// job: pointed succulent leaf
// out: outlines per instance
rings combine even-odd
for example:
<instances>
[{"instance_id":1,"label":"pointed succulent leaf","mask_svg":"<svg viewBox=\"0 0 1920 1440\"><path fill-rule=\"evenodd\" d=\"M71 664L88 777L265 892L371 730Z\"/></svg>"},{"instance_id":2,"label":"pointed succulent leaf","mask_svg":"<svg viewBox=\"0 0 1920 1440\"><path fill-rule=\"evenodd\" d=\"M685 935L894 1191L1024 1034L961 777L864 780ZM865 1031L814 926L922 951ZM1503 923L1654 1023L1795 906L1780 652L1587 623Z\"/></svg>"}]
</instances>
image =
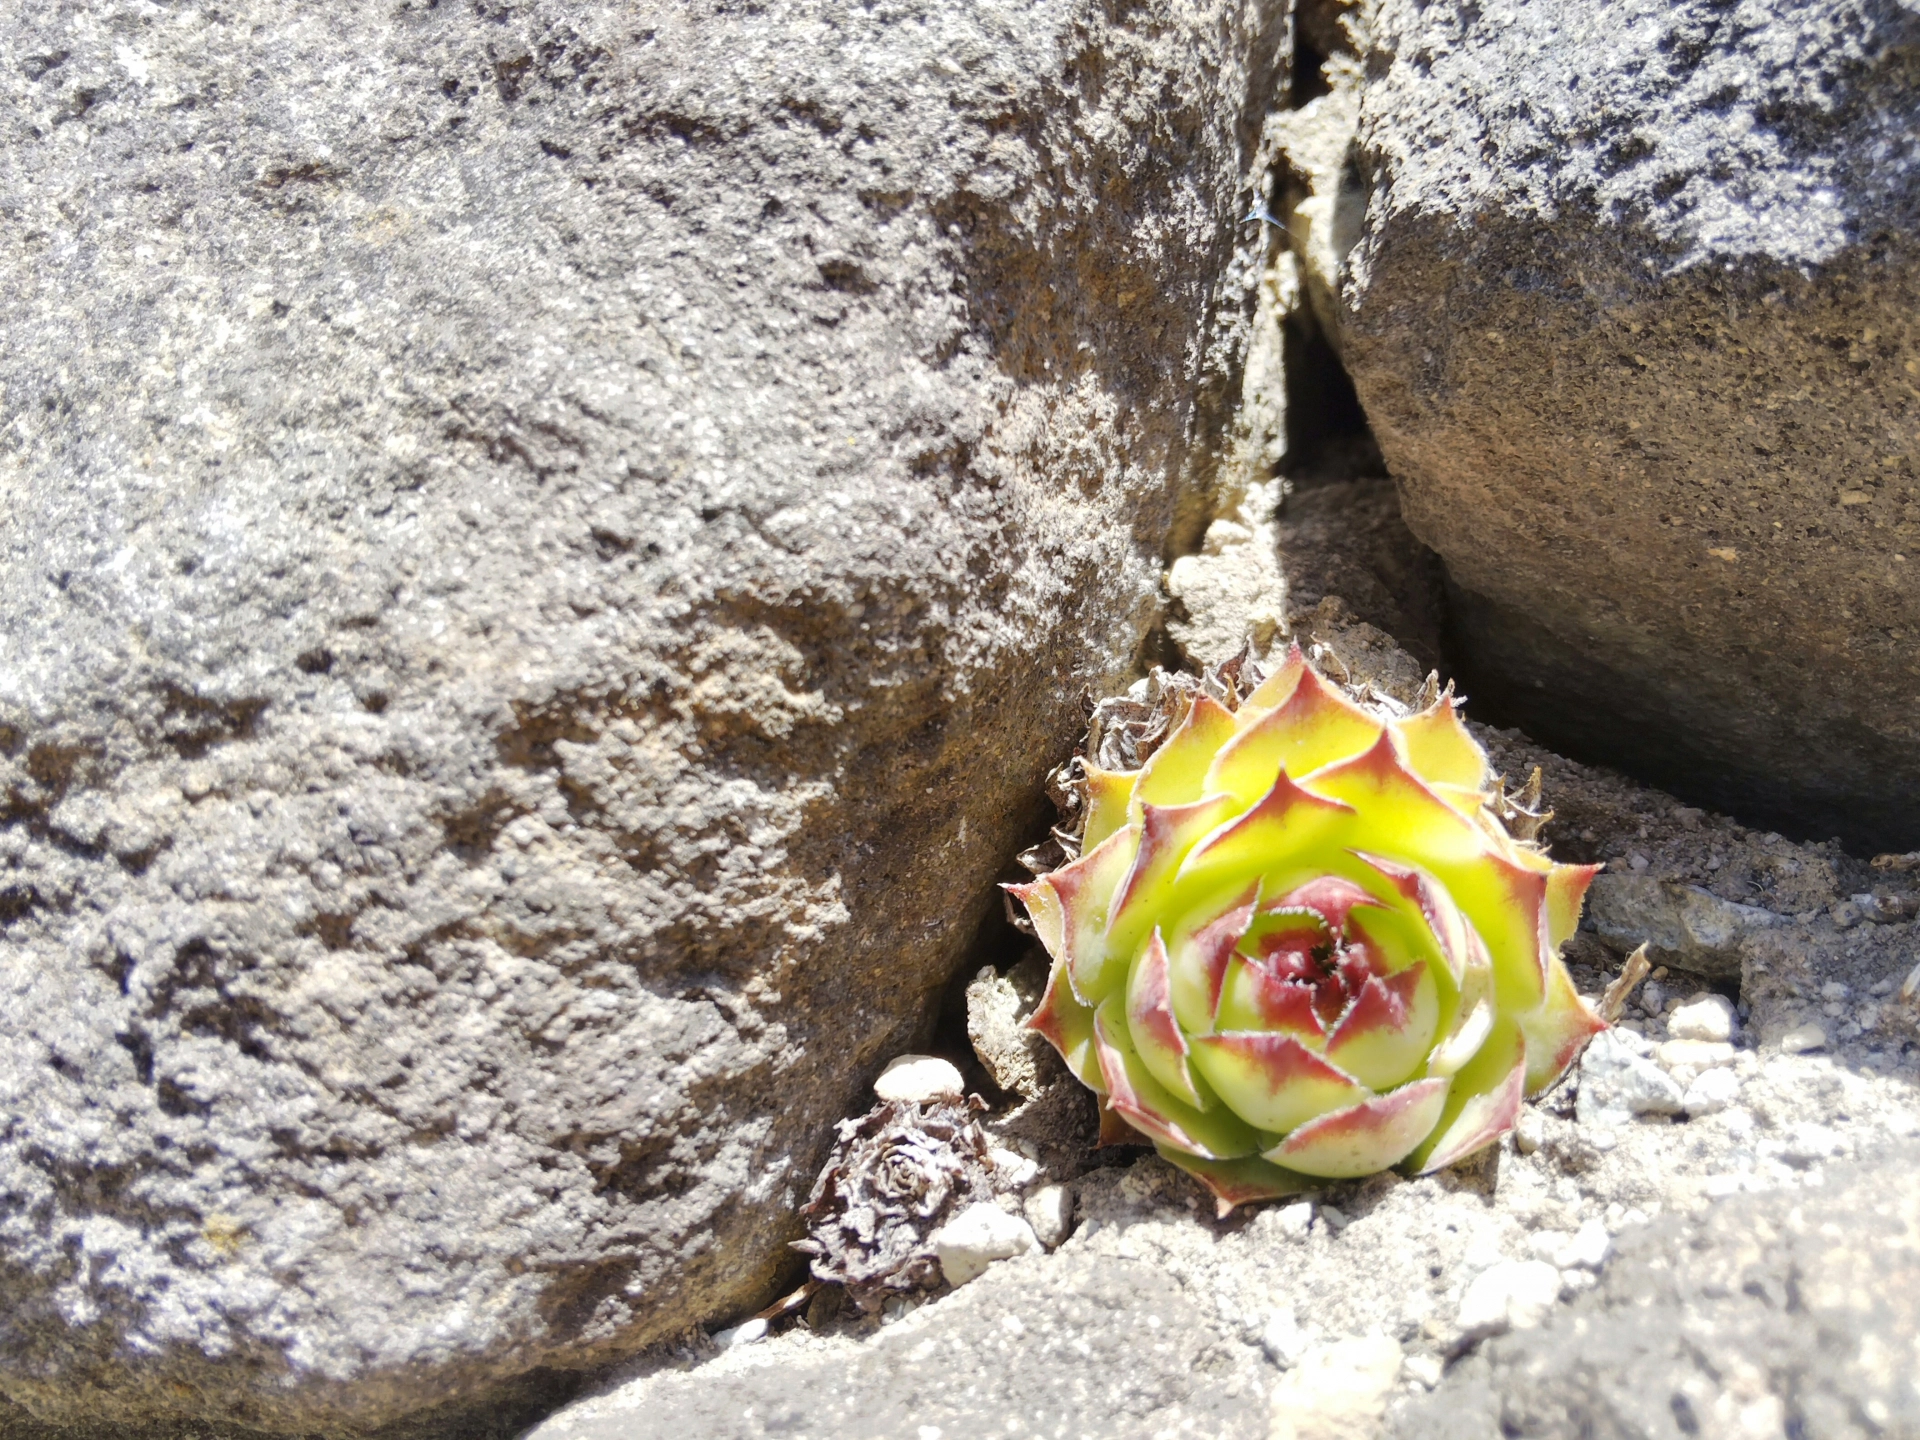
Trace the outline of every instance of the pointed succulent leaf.
<instances>
[{"instance_id":1,"label":"pointed succulent leaf","mask_svg":"<svg viewBox=\"0 0 1920 1440\"><path fill-rule=\"evenodd\" d=\"M1488 781L1488 764L1484 750L1465 728L1452 695L1442 697L1432 706L1394 725L1403 742L1409 766L1432 786L1456 786L1461 792L1477 794L1483 791Z\"/></svg>"},{"instance_id":2,"label":"pointed succulent leaf","mask_svg":"<svg viewBox=\"0 0 1920 1440\"><path fill-rule=\"evenodd\" d=\"M1147 805L1137 829L1140 844L1132 865L1114 898L1105 945L1108 956L1132 958L1154 925L1174 907L1174 883L1187 856L1232 812L1229 797L1214 796L1185 805L1164 807ZM1134 826L1124 833L1137 833Z\"/></svg>"},{"instance_id":3,"label":"pointed succulent leaf","mask_svg":"<svg viewBox=\"0 0 1920 1440\"><path fill-rule=\"evenodd\" d=\"M1139 771L1109 771L1088 765L1083 779L1087 817L1081 840L1082 853L1090 851L1128 824L1131 798L1139 775Z\"/></svg>"},{"instance_id":4,"label":"pointed succulent leaf","mask_svg":"<svg viewBox=\"0 0 1920 1440\"><path fill-rule=\"evenodd\" d=\"M1095 1038L1110 1108L1124 1120L1149 1139L1204 1158L1227 1159L1254 1154L1260 1142L1249 1122L1227 1107L1216 1104L1206 1111L1187 1104L1154 1078L1131 1046L1119 996L1100 1007L1095 1020Z\"/></svg>"},{"instance_id":5,"label":"pointed succulent leaf","mask_svg":"<svg viewBox=\"0 0 1920 1440\"><path fill-rule=\"evenodd\" d=\"M1129 826L1070 864L1048 874L1039 882L1049 886L1062 914L1057 942L1036 922L1036 931L1055 959L1063 962L1075 992L1085 1004L1097 1005L1124 981L1124 960L1114 964L1106 943L1110 909L1117 903L1118 891L1133 868L1141 837Z\"/></svg>"},{"instance_id":6,"label":"pointed succulent leaf","mask_svg":"<svg viewBox=\"0 0 1920 1440\"><path fill-rule=\"evenodd\" d=\"M1564 967L1556 963L1551 969L1546 997L1540 1006L1518 1017L1526 1045L1526 1091L1532 1095L1553 1082L1570 1066L1593 1036L1607 1026L1578 994Z\"/></svg>"},{"instance_id":7,"label":"pointed succulent leaf","mask_svg":"<svg viewBox=\"0 0 1920 1440\"><path fill-rule=\"evenodd\" d=\"M1424 965L1388 976L1368 978L1328 1039L1325 1052L1329 1060L1373 1090L1385 1091L1409 1079L1424 1068L1439 1023L1440 1005L1437 986Z\"/></svg>"},{"instance_id":8,"label":"pointed succulent leaf","mask_svg":"<svg viewBox=\"0 0 1920 1440\"><path fill-rule=\"evenodd\" d=\"M1026 1022L1027 1026L1047 1039L1060 1054L1070 1071L1084 1083L1098 1091L1104 1087L1094 1040L1094 1011L1075 996L1067 976L1064 962L1056 961L1050 969L1047 986L1040 1003Z\"/></svg>"},{"instance_id":9,"label":"pointed succulent leaf","mask_svg":"<svg viewBox=\"0 0 1920 1440\"><path fill-rule=\"evenodd\" d=\"M1368 1090L1293 1034L1272 1031L1231 1031L1194 1039L1193 1063L1227 1107L1258 1129L1284 1134L1311 1119L1366 1097Z\"/></svg>"},{"instance_id":10,"label":"pointed succulent leaf","mask_svg":"<svg viewBox=\"0 0 1920 1440\"><path fill-rule=\"evenodd\" d=\"M1205 1103L1195 1088L1188 1064L1188 1044L1172 1009L1169 958L1160 930L1155 929L1142 956L1132 968L1127 998L1127 1026L1133 1046L1149 1072L1174 1095L1195 1108L1205 1108Z\"/></svg>"},{"instance_id":11,"label":"pointed succulent leaf","mask_svg":"<svg viewBox=\"0 0 1920 1440\"><path fill-rule=\"evenodd\" d=\"M1251 804L1269 789L1277 772L1302 777L1363 752L1385 733L1383 725L1344 697L1309 667L1304 669L1286 701L1239 732L1221 748L1205 780L1208 793L1223 791L1234 795L1244 804Z\"/></svg>"},{"instance_id":12,"label":"pointed succulent leaf","mask_svg":"<svg viewBox=\"0 0 1920 1440\"><path fill-rule=\"evenodd\" d=\"M1162 1145L1156 1145L1157 1152L1169 1162L1202 1182L1215 1197L1218 1217L1223 1219L1240 1204L1290 1197L1319 1188L1325 1183L1319 1178L1290 1171L1257 1155L1231 1160L1208 1160Z\"/></svg>"},{"instance_id":13,"label":"pointed succulent leaf","mask_svg":"<svg viewBox=\"0 0 1920 1440\"><path fill-rule=\"evenodd\" d=\"M1496 1141L1516 1124L1524 1097L1525 1049L1518 1022L1510 1017L1497 1018L1480 1050L1453 1076L1446 1106L1428 1138L1406 1160L1413 1173L1427 1173L1448 1167Z\"/></svg>"},{"instance_id":14,"label":"pointed succulent leaf","mask_svg":"<svg viewBox=\"0 0 1920 1440\"><path fill-rule=\"evenodd\" d=\"M1197 800L1219 788L1206 786L1207 774L1217 752L1235 733L1234 715L1208 695L1195 695L1184 721L1146 763L1134 787L1130 817L1137 824L1146 805L1181 806Z\"/></svg>"},{"instance_id":15,"label":"pointed succulent leaf","mask_svg":"<svg viewBox=\"0 0 1920 1440\"><path fill-rule=\"evenodd\" d=\"M1183 937L1178 931L1169 949L1170 999L1179 1024L1190 1035L1212 1033L1231 958L1253 918L1260 888L1255 880L1223 910Z\"/></svg>"},{"instance_id":16,"label":"pointed succulent leaf","mask_svg":"<svg viewBox=\"0 0 1920 1440\"><path fill-rule=\"evenodd\" d=\"M1398 1164L1428 1136L1443 1113L1449 1088L1447 1079L1430 1078L1414 1081L1387 1094L1378 1095L1318 1117L1294 1130L1281 1145L1262 1153L1267 1160L1305 1174L1334 1179L1348 1179L1374 1174Z\"/></svg>"}]
</instances>

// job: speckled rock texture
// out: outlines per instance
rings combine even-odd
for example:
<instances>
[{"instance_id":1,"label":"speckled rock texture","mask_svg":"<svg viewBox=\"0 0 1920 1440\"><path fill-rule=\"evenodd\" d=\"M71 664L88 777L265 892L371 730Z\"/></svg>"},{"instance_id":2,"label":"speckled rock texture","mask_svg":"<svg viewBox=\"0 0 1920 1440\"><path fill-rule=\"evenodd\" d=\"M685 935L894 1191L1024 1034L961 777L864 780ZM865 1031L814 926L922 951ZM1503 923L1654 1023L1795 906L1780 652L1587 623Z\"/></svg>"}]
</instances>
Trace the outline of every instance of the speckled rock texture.
<instances>
[{"instance_id":1,"label":"speckled rock texture","mask_svg":"<svg viewBox=\"0 0 1920 1440\"><path fill-rule=\"evenodd\" d=\"M1156 615L1163 556L1198 537L1252 305L1246 172L1285 52L1283 7L1247 0L1010 4L368 3L162 7L98 0L11 8L0 24L0 395L0 1025L0 1395L48 1421L215 1423L345 1435L438 1403L487 1402L515 1377L602 1362L766 1293L837 1119L916 1030L971 939L1005 859L1041 820L1040 778L1074 740L1080 695L1128 667Z\"/></svg>"},{"instance_id":2,"label":"speckled rock texture","mask_svg":"<svg viewBox=\"0 0 1920 1440\"><path fill-rule=\"evenodd\" d=\"M1920 1398L1910 1380L1920 1359L1920 1198L1910 1180L1920 1154L1909 1145L1865 1166L1836 1166L1819 1192L1737 1197L1694 1217L1669 1217L1625 1236L1601 1284L1536 1330L1504 1336L1461 1365L1439 1388L1397 1414L1392 1434L1405 1440L1685 1440L1740 1440L1775 1436L1827 1440L1920 1434Z\"/></svg>"},{"instance_id":3,"label":"speckled rock texture","mask_svg":"<svg viewBox=\"0 0 1920 1440\"><path fill-rule=\"evenodd\" d=\"M1581 0L1463 4L1381 0L1362 30L1357 132L1341 181L1316 181L1315 234L1340 241L1339 343L1418 536L1443 556L1452 582L1451 616L1480 708L1578 754L1624 765L1688 798L1809 835L1884 849L1920 846L1920 704L1920 447L1920 12L1907 0ZM1350 103L1351 87L1313 101L1314 116Z\"/></svg>"}]
</instances>

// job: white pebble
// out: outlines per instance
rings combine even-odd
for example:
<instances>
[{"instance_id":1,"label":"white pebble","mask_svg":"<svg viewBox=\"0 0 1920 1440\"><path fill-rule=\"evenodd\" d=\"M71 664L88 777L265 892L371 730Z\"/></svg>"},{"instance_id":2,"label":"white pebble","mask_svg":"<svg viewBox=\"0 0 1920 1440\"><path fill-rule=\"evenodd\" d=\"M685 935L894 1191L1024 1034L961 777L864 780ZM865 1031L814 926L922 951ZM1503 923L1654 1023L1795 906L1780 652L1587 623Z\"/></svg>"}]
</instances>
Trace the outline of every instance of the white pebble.
<instances>
[{"instance_id":1,"label":"white pebble","mask_svg":"<svg viewBox=\"0 0 1920 1440\"><path fill-rule=\"evenodd\" d=\"M1611 1249L1611 1239L1604 1224L1596 1218L1590 1218L1583 1223L1577 1233L1551 1257L1552 1262L1560 1271L1580 1269L1599 1271Z\"/></svg>"},{"instance_id":2,"label":"white pebble","mask_svg":"<svg viewBox=\"0 0 1920 1440\"><path fill-rule=\"evenodd\" d=\"M1390 1336L1376 1334L1314 1345L1276 1386L1271 1398L1271 1440L1305 1440L1309 1437L1370 1435L1378 1433L1393 1385L1401 1372L1403 1353L1400 1344Z\"/></svg>"},{"instance_id":3,"label":"white pebble","mask_svg":"<svg viewBox=\"0 0 1920 1440\"><path fill-rule=\"evenodd\" d=\"M1412 1381L1429 1390L1437 1386L1444 1375L1445 1367L1442 1357L1431 1353L1423 1352L1407 1356L1403 1363L1403 1370Z\"/></svg>"},{"instance_id":4,"label":"white pebble","mask_svg":"<svg viewBox=\"0 0 1920 1440\"><path fill-rule=\"evenodd\" d=\"M1737 1027L1734 1005L1725 997L1718 994L1705 994L1675 1008L1668 1016L1668 1032L1672 1039L1717 1042L1729 1042Z\"/></svg>"},{"instance_id":5,"label":"white pebble","mask_svg":"<svg viewBox=\"0 0 1920 1440\"><path fill-rule=\"evenodd\" d=\"M1907 976L1900 989L1900 995L1901 999L1910 1001L1920 994L1920 964L1916 964Z\"/></svg>"},{"instance_id":6,"label":"white pebble","mask_svg":"<svg viewBox=\"0 0 1920 1440\"><path fill-rule=\"evenodd\" d=\"M1461 1301L1457 1324L1464 1336L1471 1339L1483 1338L1514 1330L1532 1329L1544 1321L1558 1298L1561 1286L1560 1272L1550 1263L1536 1260L1506 1261L1483 1272L1469 1284Z\"/></svg>"},{"instance_id":7,"label":"white pebble","mask_svg":"<svg viewBox=\"0 0 1920 1440\"><path fill-rule=\"evenodd\" d=\"M1726 1109L1737 1100L1740 1092L1740 1081L1733 1071L1717 1068L1708 1070L1696 1077L1688 1087L1683 1098L1683 1105L1689 1117L1713 1114Z\"/></svg>"},{"instance_id":8,"label":"white pebble","mask_svg":"<svg viewBox=\"0 0 1920 1440\"><path fill-rule=\"evenodd\" d=\"M1290 1307L1281 1307L1271 1312L1260 1333L1260 1344L1270 1360L1281 1369L1290 1368L1298 1362L1311 1343L1311 1337L1299 1324L1294 1310Z\"/></svg>"},{"instance_id":9,"label":"white pebble","mask_svg":"<svg viewBox=\"0 0 1920 1440\"><path fill-rule=\"evenodd\" d=\"M1521 1154L1530 1155L1538 1151L1545 1142L1545 1120L1536 1110L1526 1109L1519 1117L1515 1126L1515 1144Z\"/></svg>"},{"instance_id":10,"label":"white pebble","mask_svg":"<svg viewBox=\"0 0 1920 1440\"><path fill-rule=\"evenodd\" d=\"M1035 1161L1014 1151L995 1145L989 1147L988 1157L996 1172L996 1186L1015 1190L1024 1188L1036 1178L1039 1167Z\"/></svg>"},{"instance_id":11,"label":"white pebble","mask_svg":"<svg viewBox=\"0 0 1920 1440\"><path fill-rule=\"evenodd\" d=\"M949 1062L934 1056L906 1054L890 1061L874 1084L875 1094L883 1101L924 1103L941 1099L957 1100L963 1098L964 1086L960 1071Z\"/></svg>"},{"instance_id":12,"label":"white pebble","mask_svg":"<svg viewBox=\"0 0 1920 1440\"><path fill-rule=\"evenodd\" d=\"M1790 1030L1781 1038L1780 1047L1784 1053L1797 1054L1824 1048L1828 1042L1827 1034L1819 1024L1810 1022Z\"/></svg>"},{"instance_id":13,"label":"white pebble","mask_svg":"<svg viewBox=\"0 0 1920 1440\"><path fill-rule=\"evenodd\" d=\"M1670 1071L1686 1068L1696 1072L1732 1064L1737 1053L1730 1043L1695 1039L1677 1039L1664 1042L1656 1048L1658 1062Z\"/></svg>"},{"instance_id":14,"label":"white pebble","mask_svg":"<svg viewBox=\"0 0 1920 1440\"><path fill-rule=\"evenodd\" d=\"M1821 986L1820 994L1822 999L1829 1001L1843 1001L1851 997L1851 988L1843 982L1829 981Z\"/></svg>"},{"instance_id":15,"label":"white pebble","mask_svg":"<svg viewBox=\"0 0 1920 1440\"><path fill-rule=\"evenodd\" d=\"M1033 1228L1025 1219L1010 1215L989 1201L972 1203L933 1234L930 1240L947 1281L958 1288L985 1272L992 1263L1034 1250L1038 1242Z\"/></svg>"},{"instance_id":16,"label":"white pebble","mask_svg":"<svg viewBox=\"0 0 1920 1440\"><path fill-rule=\"evenodd\" d=\"M1038 1240L1050 1250L1067 1240L1072 1231L1075 1199L1074 1191L1064 1184L1053 1183L1039 1187L1025 1199L1024 1213Z\"/></svg>"},{"instance_id":17,"label":"white pebble","mask_svg":"<svg viewBox=\"0 0 1920 1440\"><path fill-rule=\"evenodd\" d=\"M716 1332L712 1337L715 1344L723 1350L741 1347L755 1343L766 1337L769 1329L769 1321L763 1318L753 1318L737 1326Z\"/></svg>"},{"instance_id":18,"label":"white pebble","mask_svg":"<svg viewBox=\"0 0 1920 1440\"><path fill-rule=\"evenodd\" d=\"M1581 1061L1576 1116L1583 1126L1619 1126L1638 1113L1673 1114L1682 1110L1683 1088L1664 1070L1643 1055L1651 1047L1615 1028L1596 1036Z\"/></svg>"}]
</instances>

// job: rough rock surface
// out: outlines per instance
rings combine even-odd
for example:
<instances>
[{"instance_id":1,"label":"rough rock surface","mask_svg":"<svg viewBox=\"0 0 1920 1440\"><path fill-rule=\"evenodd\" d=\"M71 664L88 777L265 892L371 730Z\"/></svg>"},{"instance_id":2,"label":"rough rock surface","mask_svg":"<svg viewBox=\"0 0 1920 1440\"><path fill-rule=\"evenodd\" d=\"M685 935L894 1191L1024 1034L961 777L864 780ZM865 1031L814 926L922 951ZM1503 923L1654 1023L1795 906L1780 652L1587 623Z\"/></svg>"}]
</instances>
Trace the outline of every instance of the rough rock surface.
<instances>
[{"instance_id":1,"label":"rough rock surface","mask_svg":"<svg viewBox=\"0 0 1920 1440\"><path fill-rule=\"evenodd\" d=\"M67 2L11 9L0 25L1 392L0 634L0 1393L52 1420L175 1417L341 1433L534 1370L604 1360L764 1290L832 1129L952 972L1078 718L1078 696L1130 662L1155 615L1163 553L1197 532L1248 319L1250 286L1242 184L1285 43L1281 9L1247 0L873 6L274 4L189 8Z\"/></svg>"},{"instance_id":2,"label":"rough rock surface","mask_svg":"<svg viewBox=\"0 0 1920 1440\"><path fill-rule=\"evenodd\" d=\"M1308 259L1337 241L1340 345L1418 536L1442 555L1453 583L1451 617L1477 698L1546 741L1631 768L1689 798L1807 834L1887 849L1920 846L1920 648L1920 448L1920 12L1900 0L1574 0L1549 6L1506 0L1469 5L1380 0L1365 27L1356 144L1314 190L1318 229L1298 241ZM1303 121L1300 171L1328 170ZM1312 103L1330 116L1353 98L1339 88Z\"/></svg>"},{"instance_id":3,"label":"rough rock surface","mask_svg":"<svg viewBox=\"0 0 1920 1440\"><path fill-rule=\"evenodd\" d=\"M1480 1440L1495 1435L1531 1440L1742 1440L1792 1436L1824 1440L1920 1434L1920 1395L1910 1381L1920 1363L1920 1194L1911 1181L1920 1152L1907 1146L1869 1167L1835 1166L1819 1193L1738 1197L1695 1217L1674 1216L1622 1237L1604 1281L1540 1329L1499 1339L1396 1419L1395 1434L1410 1440Z\"/></svg>"},{"instance_id":4,"label":"rough rock surface","mask_svg":"<svg viewBox=\"0 0 1920 1440\"><path fill-rule=\"evenodd\" d=\"M1528 1107L1510 1140L1460 1168L1411 1181L1388 1175L1214 1220L1210 1196L1156 1157L1127 1162L1113 1149L1040 1149L1030 1193L1064 1185L1074 1191L1073 1231L1053 1253L996 1265L962 1291L858 1321L815 1312L748 1351L721 1354L703 1338L660 1353L537 1431L541 1440L642 1440L665 1413L688 1440L780 1434L992 1434L1233 1434L1373 1440L1381 1434L1495 1437L1505 1416L1543 1436L1693 1434L1737 1440L1909 1433L1911 1392L1887 1393L1912 1368L1915 1219L1908 1201L1869 1221L1861 1214L1875 1190L1910 1192L1920 1118L1920 1056L1914 999L1900 995L1914 941L1912 924L1837 926L1827 912L1864 867L1835 851L1794 846L1603 771L1561 760L1511 733L1480 729L1497 763L1513 780L1542 765L1558 853L1606 860L1774 915L1774 922L1739 938L1741 1004L1723 1005L1712 978L1663 967L1633 996L1610 1047L1667 1097L1661 1106L1628 1105L1605 1054ZM1419 686L1418 665L1332 597L1294 620L1296 631L1377 688L1405 699ZM1114 1371L1104 1312L1062 1305L1112 1265L1139 1279L1145 1313L1196 1329L1137 1349ZM1569 948L1575 984L1592 996L1612 977L1618 944L1586 931ZM1784 1350L1794 1287L1810 1287L1818 1362ZM1002 1045L1007 995L982 975L970 986L982 1036ZM1077 1098L1054 1091L985 1119L990 1134L1036 1124L1036 1111ZM1001 1331L1042 1336L1043 1371L1010 1353L982 1307L990 1295ZM1603 1428L1629 1399L1673 1427ZM1167 1371L1203 1355L1210 1388L1180 1391ZM1785 1029L1819 1023L1824 1040L1801 1054ZM1063 1392L1080 1406L1064 1428L1051 1420ZM925 1419L897 1408L901 1394L925 1398ZM894 1428L858 1429L863 1403ZM1589 1363L1584 1323L1607 1327ZM1748 1342L1779 1365L1745 1364ZM1849 1403L1870 1423L1845 1429ZM1642 1387L1643 1359L1661 1388ZM1723 1020L1703 1039L1700 1016Z\"/></svg>"}]
</instances>

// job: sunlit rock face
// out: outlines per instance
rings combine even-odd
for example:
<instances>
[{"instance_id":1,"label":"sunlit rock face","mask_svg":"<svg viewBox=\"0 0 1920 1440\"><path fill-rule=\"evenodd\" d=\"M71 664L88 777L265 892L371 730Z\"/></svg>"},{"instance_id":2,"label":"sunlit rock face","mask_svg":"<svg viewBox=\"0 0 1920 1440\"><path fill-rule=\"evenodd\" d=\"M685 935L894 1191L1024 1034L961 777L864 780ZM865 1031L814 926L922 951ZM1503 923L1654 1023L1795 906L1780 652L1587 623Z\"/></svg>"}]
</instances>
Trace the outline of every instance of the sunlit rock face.
<instances>
[{"instance_id":1,"label":"sunlit rock face","mask_svg":"<svg viewBox=\"0 0 1920 1440\"><path fill-rule=\"evenodd\" d=\"M1358 104L1342 182L1324 181L1318 235L1338 245L1337 308L1342 350L1417 534L1441 554L1451 580L1453 633L1479 709L1588 756L1625 764L1679 792L1798 832L1889 848L1918 845L1920 589L1910 574L1920 555L1920 292L1914 235L1920 216L1920 95L1914 60L1920 17L1898 3L1710 5L1649 0L1453 5L1383 0L1362 28L1360 80L1316 105Z\"/></svg>"},{"instance_id":2,"label":"sunlit rock face","mask_svg":"<svg viewBox=\"0 0 1920 1440\"><path fill-rule=\"evenodd\" d=\"M517 1377L593 1364L746 1304L772 1284L835 1121L923 1023L1040 811L1041 778L1156 620L1163 558L1199 529L1250 306L1244 176L1285 55L1284 14L1250 0L880 6L241 4L218 7L15 6L2 22L0 477L0 1097L0 1395L57 1421L210 1421L339 1434L440 1403L475 1403L497 1429Z\"/></svg>"}]
</instances>

